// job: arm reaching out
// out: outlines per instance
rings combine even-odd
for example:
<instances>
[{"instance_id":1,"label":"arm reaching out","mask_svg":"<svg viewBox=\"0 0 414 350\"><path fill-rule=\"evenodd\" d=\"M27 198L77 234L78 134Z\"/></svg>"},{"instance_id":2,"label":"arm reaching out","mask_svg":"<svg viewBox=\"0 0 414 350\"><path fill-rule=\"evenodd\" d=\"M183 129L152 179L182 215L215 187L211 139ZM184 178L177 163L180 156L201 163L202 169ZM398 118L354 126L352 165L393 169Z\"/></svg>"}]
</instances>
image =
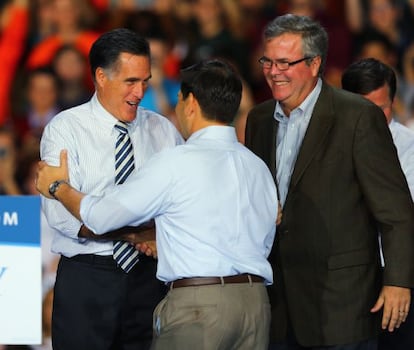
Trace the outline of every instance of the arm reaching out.
<instances>
[{"instance_id":1,"label":"arm reaching out","mask_svg":"<svg viewBox=\"0 0 414 350\"><path fill-rule=\"evenodd\" d=\"M63 149L60 154L60 166L51 166L43 161L39 162L36 180L36 188L41 194L48 198L54 198L59 200L71 214L81 221L80 212L80 205L82 198L86 195L71 187L69 183L67 151ZM100 235L95 234L84 225L79 232L79 237L91 239L99 239L108 240L119 239L127 241L132 244L136 244L155 240L155 231L154 220L150 221L141 225L136 227L128 226ZM50 188L51 184L55 184L57 180L59 183L52 194Z\"/></svg>"}]
</instances>

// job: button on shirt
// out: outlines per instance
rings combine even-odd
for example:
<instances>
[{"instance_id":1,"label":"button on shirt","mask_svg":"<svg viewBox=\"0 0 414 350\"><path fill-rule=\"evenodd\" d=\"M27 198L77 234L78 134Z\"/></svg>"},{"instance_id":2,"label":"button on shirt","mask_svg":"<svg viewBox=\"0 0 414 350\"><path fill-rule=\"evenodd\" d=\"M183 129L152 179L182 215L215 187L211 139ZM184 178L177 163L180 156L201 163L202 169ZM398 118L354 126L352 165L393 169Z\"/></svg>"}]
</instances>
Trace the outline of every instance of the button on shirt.
<instances>
[{"instance_id":1,"label":"button on shirt","mask_svg":"<svg viewBox=\"0 0 414 350\"><path fill-rule=\"evenodd\" d=\"M128 183L113 189L105 198L88 195L81 201L81 216L86 225L96 232L104 232L124 225L137 225L155 216L157 234L158 265L157 278L166 282L187 277L214 276L225 276L243 273L249 273L261 276L269 283L273 281L272 270L267 258L273 243L277 210L277 197L275 185L271 174L265 163L237 141L234 128L225 126L211 126L195 132L185 144L162 152L153 157Z\"/></svg>"},{"instance_id":2,"label":"button on shirt","mask_svg":"<svg viewBox=\"0 0 414 350\"><path fill-rule=\"evenodd\" d=\"M59 154L62 149L68 149L68 156L71 186L83 192L101 195L114 186L115 172L115 144L118 132L113 128L117 121L112 115L105 110L94 94L90 101L82 105L64 111L54 117L44 130L41 142L41 158L51 165L57 165L59 161ZM166 118L154 112L139 107L136 119L129 124L129 131L133 145L136 168L133 172L139 172L139 168L153 155L163 149L173 147L184 142L177 130ZM60 232L54 236L52 244L52 251L69 257L79 254L91 254L108 255L112 254L113 245L112 241L104 242L98 242L78 238L78 234L81 224L78 220L68 213L64 207L57 201L42 197L42 207L49 223L54 228Z\"/></svg>"},{"instance_id":3,"label":"button on shirt","mask_svg":"<svg viewBox=\"0 0 414 350\"><path fill-rule=\"evenodd\" d=\"M310 120L313 110L321 89L322 81L319 79L313 91L307 97L300 106L291 111L289 117L285 116L279 102L276 105L275 114L274 118L279 122L276 143L276 175L281 205L284 205L288 191L291 177L298 154L300 148Z\"/></svg>"}]
</instances>

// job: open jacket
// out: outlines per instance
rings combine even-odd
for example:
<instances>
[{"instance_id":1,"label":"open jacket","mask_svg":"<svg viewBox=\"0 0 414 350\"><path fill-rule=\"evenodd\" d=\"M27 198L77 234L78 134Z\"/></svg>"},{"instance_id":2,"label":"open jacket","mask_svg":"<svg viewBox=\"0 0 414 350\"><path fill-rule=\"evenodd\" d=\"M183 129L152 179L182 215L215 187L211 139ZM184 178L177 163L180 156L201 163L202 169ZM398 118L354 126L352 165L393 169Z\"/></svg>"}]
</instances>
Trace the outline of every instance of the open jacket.
<instances>
[{"instance_id":1,"label":"open jacket","mask_svg":"<svg viewBox=\"0 0 414 350\"><path fill-rule=\"evenodd\" d=\"M316 104L294 167L284 208L282 221L277 230L277 236L271 255L271 260L274 270L274 284L269 290L272 307L272 320L271 337L273 341L285 338L287 322L289 317L296 338L302 346L323 346L349 343L375 337L380 329L380 313L375 314L369 313L379 295L382 285L414 287L414 210L407 183L403 174L385 117L379 108L361 96L331 87L324 83ZM276 170L275 157L278 122L273 118L276 102L272 100L258 105L249 113L246 129L246 145L266 162L275 178ZM386 267L382 270L380 262L378 238L379 231L381 235Z\"/></svg>"}]
</instances>

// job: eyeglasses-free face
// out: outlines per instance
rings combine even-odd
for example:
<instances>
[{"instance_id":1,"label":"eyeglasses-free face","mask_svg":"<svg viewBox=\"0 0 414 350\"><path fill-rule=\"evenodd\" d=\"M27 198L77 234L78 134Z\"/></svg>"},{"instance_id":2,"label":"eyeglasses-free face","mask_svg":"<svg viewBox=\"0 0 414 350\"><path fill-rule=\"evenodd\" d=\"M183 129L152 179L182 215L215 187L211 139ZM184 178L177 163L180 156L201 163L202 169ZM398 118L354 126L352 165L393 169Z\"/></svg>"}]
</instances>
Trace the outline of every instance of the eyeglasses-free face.
<instances>
[{"instance_id":1,"label":"eyeglasses-free face","mask_svg":"<svg viewBox=\"0 0 414 350\"><path fill-rule=\"evenodd\" d=\"M263 68L267 69L271 69L274 64L278 69L278 70L283 71L288 70L290 67L300 63L307 60L313 59L315 56L312 57L308 56L302 58L298 60L290 62L286 61L274 60L274 61L269 58L262 56L258 61L262 66Z\"/></svg>"}]
</instances>

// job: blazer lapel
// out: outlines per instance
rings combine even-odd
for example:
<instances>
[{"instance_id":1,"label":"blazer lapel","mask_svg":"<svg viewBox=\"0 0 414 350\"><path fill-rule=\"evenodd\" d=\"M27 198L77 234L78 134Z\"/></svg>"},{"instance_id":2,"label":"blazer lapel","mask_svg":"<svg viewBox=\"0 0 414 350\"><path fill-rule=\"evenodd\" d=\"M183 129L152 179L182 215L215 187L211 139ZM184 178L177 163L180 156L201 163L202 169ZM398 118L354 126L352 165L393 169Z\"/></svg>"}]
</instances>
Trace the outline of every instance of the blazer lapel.
<instances>
[{"instance_id":1,"label":"blazer lapel","mask_svg":"<svg viewBox=\"0 0 414 350\"><path fill-rule=\"evenodd\" d=\"M331 105L331 91L328 86L324 84L316 104L307 130L298 154L297 160L291 178L290 186L296 186L301 177L315 155L323 144L333 123L333 109Z\"/></svg>"},{"instance_id":2,"label":"blazer lapel","mask_svg":"<svg viewBox=\"0 0 414 350\"><path fill-rule=\"evenodd\" d=\"M247 138L249 140L252 151L262 159L266 163L272 174L274 179L276 179L276 139L278 124L273 117L276 103L274 100L269 100L262 104L256 114L252 118L251 124L254 125L248 132L250 132Z\"/></svg>"},{"instance_id":3,"label":"blazer lapel","mask_svg":"<svg viewBox=\"0 0 414 350\"><path fill-rule=\"evenodd\" d=\"M269 126L269 130L271 131L272 136L271 138L272 142L270 150L271 150L270 155L270 167L272 175L276 184L277 184L276 175L276 138L278 127L278 123L272 116L272 119L271 126Z\"/></svg>"}]
</instances>

